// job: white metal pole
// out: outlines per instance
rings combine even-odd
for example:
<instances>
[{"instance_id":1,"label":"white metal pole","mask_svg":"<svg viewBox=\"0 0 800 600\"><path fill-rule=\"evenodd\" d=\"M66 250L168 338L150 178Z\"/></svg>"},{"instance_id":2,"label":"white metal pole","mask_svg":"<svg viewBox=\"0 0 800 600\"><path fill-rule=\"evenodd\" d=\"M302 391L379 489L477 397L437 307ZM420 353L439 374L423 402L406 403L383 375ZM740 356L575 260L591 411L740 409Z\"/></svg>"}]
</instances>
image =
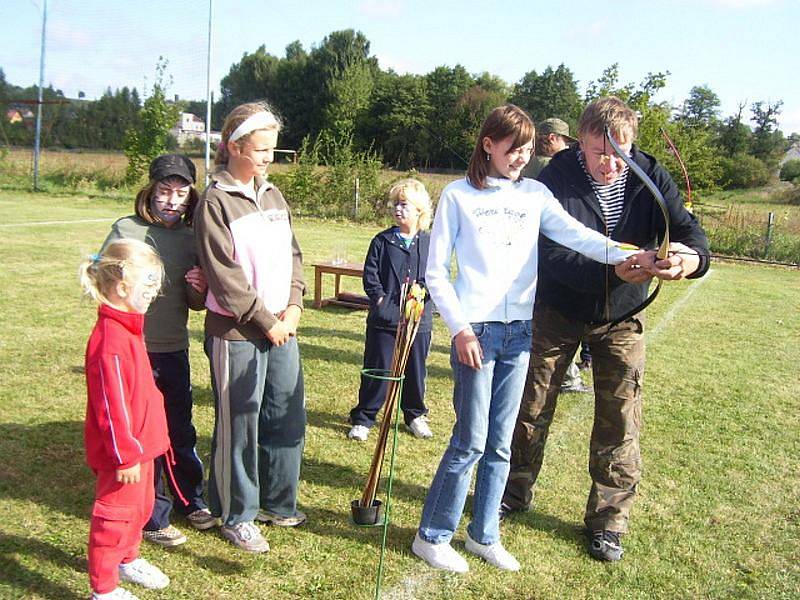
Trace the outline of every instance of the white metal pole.
<instances>
[{"instance_id":1,"label":"white metal pole","mask_svg":"<svg viewBox=\"0 0 800 600\"><path fill-rule=\"evenodd\" d=\"M39 169L41 142L41 129L44 75L45 55L46 25L47 13L47 0L44 0L43 9L42 31L41 36L40 64L39 85L38 93L37 114L35 133L34 160L34 177L33 184L34 190L39 190Z\"/></svg>"},{"instance_id":2,"label":"white metal pole","mask_svg":"<svg viewBox=\"0 0 800 600\"><path fill-rule=\"evenodd\" d=\"M207 69L207 85L206 96L207 100L206 121L205 158L205 185L208 186L210 178L210 145L211 123L211 115L213 99L211 89L211 66L212 44L212 10L213 0L209 0L208 25Z\"/></svg>"}]
</instances>

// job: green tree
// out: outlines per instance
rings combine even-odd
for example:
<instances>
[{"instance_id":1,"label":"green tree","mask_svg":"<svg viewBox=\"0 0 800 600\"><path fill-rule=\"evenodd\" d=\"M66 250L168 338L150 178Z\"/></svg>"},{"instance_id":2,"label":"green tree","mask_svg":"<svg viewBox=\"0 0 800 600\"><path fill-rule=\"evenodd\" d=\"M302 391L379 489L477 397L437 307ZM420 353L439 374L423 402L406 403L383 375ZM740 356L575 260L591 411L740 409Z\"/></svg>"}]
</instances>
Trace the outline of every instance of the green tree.
<instances>
[{"instance_id":1,"label":"green tree","mask_svg":"<svg viewBox=\"0 0 800 600\"><path fill-rule=\"evenodd\" d=\"M717 123L719 114L720 100L716 93L713 92L707 84L700 86L695 86L690 90L689 97L684 101L679 113L678 119L689 126L696 127L712 127Z\"/></svg>"},{"instance_id":2,"label":"green tree","mask_svg":"<svg viewBox=\"0 0 800 600\"><path fill-rule=\"evenodd\" d=\"M374 140L375 148L384 158L387 163L399 169L406 169L424 164L427 158L426 148L430 147L430 136L427 130L427 125L431 107L428 100L426 81L425 77L414 75L398 75L392 71L382 73L377 77L370 106L360 125L358 136L363 141L362 145L368 140Z\"/></svg>"},{"instance_id":3,"label":"green tree","mask_svg":"<svg viewBox=\"0 0 800 600\"><path fill-rule=\"evenodd\" d=\"M742 122L743 114L745 103L739 103L737 113L728 117L719 125L717 139L717 144L723 152L724 156L731 158L736 155L743 154L749 150L751 143L752 133L749 127Z\"/></svg>"},{"instance_id":4,"label":"green tree","mask_svg":"<svg viewBox=\"0 0 800 600\"><path fill-rule=\"evenodd\" d=\"M494 81L495 78L486 78L487 74L483 74L476 79L476 84L464 92L457 102L452 118L459 136L453 140L463 157L467 158L471 155L482 124L486 117L492 109L505 103L508 95L508 86L501 80Z\"/></svg>"},{"instance_id":5,"label":"green tree","mask_svg":"<svg viewBox=\"0 0 800 600\"><path fill-rule=\"evenodd\" d=\"M786 145L782 134L777 128L777 118L781 111L783 101L779 100L774 103L761 101L755 102L751 105L752 116L751 121L755 123L755 127L753 131L751 149L753 155L771 165L776 164Z\"/></svg>"},{"instance_id":6,"label":"green tree","mask_svg":"<svg viewBox=\"0 0 800 600\"><path fill-rule=\"evenodd\" d=\"M464 169L472 148L464 148L462 131L456 115L458 103L467 91L475 85L475 80L461 64L454 67L439 66L425 76L428 98L431 107L428 121L425 126L430 136L430 145L426 150L430 165L434 166Z\"/></svg>"},{"instance_id":7,"label":"green tree","mask_svg":"<svg viewBox=\"0 0 800 600\"><path fill-rule=\"evenodd\" d=\"M582 109L582 104L573 73L562 63L555 70L549 65L540 75L534 70L526 73L520 81L514 85L511 94L510 101L527 111L536 122L552 117L557 117L568 122L573 130L576 126L578 118Z\"/></svg>"},{"instance_id":8,"label":"green tree","mask_svg":"<svg viewBox=\"0 0 800 600\"><path fill-rule=\"evenodd\" d=\"M375 74L378 70L377 61L369 55L370 43L362 33L350 29L330 33L321 44L310 53L308 74L309 80L319 92L316 96L317 103L314 113L319 119L316 123L311 122L313 134L326 130L335 139L348 138L352 137L358 120L362 117L368 108Z\"/></svg>"},{"instance_id":9,"label":"green tree","mask_svg":"<svg viewBox=\"0 0 800 600\"><path fill-rule=\"evenodd\" d=\"M169 131L175 124L179 115L179 107L173 104L169 104L166 99L166 86L164 79L168 62L160 56L156 68L156 80L153 86L151 95L145 100L139 115L138 123L126 132L124 143L124 149L128 162L126 173L126 183L133 184L144 178L150 162L159 155L167 151L170 146L170 136Z\"/></svg>"},{"instance_id":10,"label":"green tree","mask_svg":"<svg viewBox=\"0 0 800 600\"><path fill-rule=\"evenodd\" d=\"M798 183L800 183L800 160L795 159L784 162L781 167L779 176L781 181L788 181Z\"/></svg>"}]
</instances>

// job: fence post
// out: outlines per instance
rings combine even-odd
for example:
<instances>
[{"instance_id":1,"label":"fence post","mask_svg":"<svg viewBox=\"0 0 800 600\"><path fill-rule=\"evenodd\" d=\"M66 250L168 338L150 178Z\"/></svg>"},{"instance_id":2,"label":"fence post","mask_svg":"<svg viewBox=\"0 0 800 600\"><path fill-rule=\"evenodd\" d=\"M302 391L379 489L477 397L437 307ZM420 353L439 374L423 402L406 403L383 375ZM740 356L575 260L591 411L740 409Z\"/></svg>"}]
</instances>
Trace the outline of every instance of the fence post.
<instances>
[{"instance_id":1,"label":"fence post","mask_svg":"<svg viewBox=\"0 0 800 600\"><path fill-rule=\"evenodd\" d=\"M360 189L359 191L360 183L359 178L357 177L355 178L354 197L354 211L353 215L354 219L358 219Z\"/></svg>"},{"instance_id":2,"label":"fence post","mask_svg":"<svg viewBox=\"0 0 800 600\"><path fill-rule=\"evenodd\" d=\"M769 254L770 247L772 239L774 226L774 212L768 212L768 219L766 237L765 241L764 258L768 258Z\"/></svg>"}]
</instances>

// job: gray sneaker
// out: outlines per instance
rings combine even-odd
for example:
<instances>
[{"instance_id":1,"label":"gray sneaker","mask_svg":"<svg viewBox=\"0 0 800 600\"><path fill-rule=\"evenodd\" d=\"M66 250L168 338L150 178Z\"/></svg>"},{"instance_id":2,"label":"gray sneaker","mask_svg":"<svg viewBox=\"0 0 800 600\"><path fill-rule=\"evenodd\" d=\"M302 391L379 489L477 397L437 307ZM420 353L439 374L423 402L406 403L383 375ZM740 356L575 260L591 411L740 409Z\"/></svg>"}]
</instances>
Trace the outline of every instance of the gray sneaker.
<instances>
[{"instance_id":1,"label":"gray sneaker","mask_svg":"<svg viewBox=\"0 0 800 600\"><path fill-rule=\"evenodd\" d=\"M198 530L206 530L214 527L219 524L219 519L218 519L212 515L208 508L201 508L203 509L198 509L186 515L186 518L193 527Z\"/></svg>"},{"instance_id":2,"label":"gray sneaker","mask_svg":"<svg viewBox=\"0 0 800 600\"><path fill-rule=\"evenodd\" d=\"M623 554L623 550L620 539L621 533L607 530L596 530L590 532L589 547L589 554L596 559L604 561L619 561Z\"/></svg>"},{"instance_id":3,"label":"gray sneaker","mask_svg":"<svg viewBox=\"0 0 800 600\"><path fill-rule=\"evenodd\" d=\"M155 544L166 548L178 546L187 542L187 538L182 532L172 525L168 525L166 528L155 530L142 530L143 539Z\"/></svg>"},{"instance_id":4,"label":"gray sneaker","mask_svg":"<svg viewBox=\"0 0 800 600\"><path fill-rule=\"evenodd\" d=\"M257 520L268 525L273 525L283 527L296 527L304 524L307 520L306 514L297 510L294 516L282 516L276 513L264 509L260 509L256 517Z\"/></svg>"},{"instance_id":5,"label":"gray sneaker","mask_svg":"<svg viewBox=\"0 0 800 600\"><path fill-rule=\"evenodd\" d=\"M239 523L232 525L223 525L220 529L220 533L235 546L248 552L261 553L270 551L268 542L264 539L257 526L252 521Z\"/></svg>"}]
</instances>

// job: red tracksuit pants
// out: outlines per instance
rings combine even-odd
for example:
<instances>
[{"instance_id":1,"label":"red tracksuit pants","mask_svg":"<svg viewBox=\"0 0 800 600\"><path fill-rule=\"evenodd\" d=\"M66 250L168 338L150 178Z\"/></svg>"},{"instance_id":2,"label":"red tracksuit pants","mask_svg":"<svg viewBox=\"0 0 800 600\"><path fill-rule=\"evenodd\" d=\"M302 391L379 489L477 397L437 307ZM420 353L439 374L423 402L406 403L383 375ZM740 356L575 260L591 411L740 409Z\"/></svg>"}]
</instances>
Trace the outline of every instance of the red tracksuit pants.
<instances>
[{"instance_id":1,"label":"red tracksuit pants","mask_svg":"<svg viewBox=\"0 0 800 600\"><path fill-rule=\"evenodd\" d=\"M117 587L119 580L118 566L133 561L138 557L143 527L148 520L153 509L154 497L153 460L141 463L140 482L133 484L122 484L116 481L116 470L97 470L95 500L92 511L88 548L88 563L90 583L93 591L99 593L109 593Z\"/></svg>"}]
</instances>

